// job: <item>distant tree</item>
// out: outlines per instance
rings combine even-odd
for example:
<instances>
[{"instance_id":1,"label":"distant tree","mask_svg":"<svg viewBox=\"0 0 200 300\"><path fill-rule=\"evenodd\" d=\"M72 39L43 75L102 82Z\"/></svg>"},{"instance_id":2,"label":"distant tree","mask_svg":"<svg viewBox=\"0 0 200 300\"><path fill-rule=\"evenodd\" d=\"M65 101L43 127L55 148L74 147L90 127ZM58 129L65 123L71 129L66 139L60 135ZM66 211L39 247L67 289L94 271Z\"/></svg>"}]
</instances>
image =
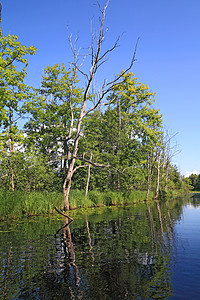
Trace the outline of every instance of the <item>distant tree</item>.
<instances>
[{"instance_id":1,"label":"distant tree","mask_svg":"<svg viewBox=\"0 0 200 300\"><path fill-rule=\"evenodd\" d=\"M196 174L192 174L189 176L190 184L193 188L194 189L196 190L199 176Z\"/></svg>"}]
</instances>

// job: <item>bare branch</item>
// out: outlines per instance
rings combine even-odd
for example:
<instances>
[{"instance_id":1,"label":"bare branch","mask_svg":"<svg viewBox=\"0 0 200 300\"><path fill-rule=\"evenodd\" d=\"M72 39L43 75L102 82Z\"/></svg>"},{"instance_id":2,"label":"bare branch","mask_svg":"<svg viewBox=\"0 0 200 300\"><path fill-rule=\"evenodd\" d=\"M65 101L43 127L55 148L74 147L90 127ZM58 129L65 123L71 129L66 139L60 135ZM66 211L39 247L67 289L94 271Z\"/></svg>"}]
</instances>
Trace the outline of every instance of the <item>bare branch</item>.
<instances>
[{"instance_id":1,"label":"bare branch","mask_svg":"<svg viewBox=\"0 0 200 300\"><path fill-rule=\"evenodd\" d=\"M75 68L76 69L83 75L88 79L88 75L84 72L81 69L82 65L83 65L85 60L89 54L89 53L91 46L89 47L88 51L84 56L82 61L79 66L78 63L78 57L80 57L79 52L80 52L80 48L77 52L76 49L76 44L78 40L78 38L76 35L74 43L72 41L72 35L69 35L68 26L67 29L67 34L69 43L74 57L74 62L72 64Z\"/></svg>"},{"instance_id":2,"label":"bare branch","mask_svg":"<svg viewBox=\"0 0 200 300\"><path fill-rule=\"evenodd\" d=\"M104 5L104 10L102 10L100 4L98 0L97 2L98 6L101 13L104 14L106 9L107 9L108 6L111 0L108 0L105 6Z\"/></svg>"},{"instance_id":3,"label":"bare branch","mask_svg":"<svg viewBox=\"0 0 200 300\"><path fill-rule=\"evenodd\" d=\"M73 158L81 160L86 162L94 166L98 167L107 168L111 168L116 171L123 175L125 175L125 174L116 168L111 165L107 165L94 162L90 160L88 160L82 157L73 157Z\"/></svg>"},{"instance_id":4,"label":"bare branch","mask_svg":"<svg viewBox=\"0 0 200 300\"><path fill-rule=\"evenodd\" d=\"M109 91L115 86L119 83L118 82L123 76L125 74L131 69L133 65L136 60L136 58L135 60L138 45L139 41L139 39L138 37L136 44L133 56L130 64L117 78L112 81L106 84L108 85L105 86L110 86L110 88L108 90ZM106 92L107 95L107 90Z\"/></svg>"},{"instance_id":5,"label":"bare branch","mask_svg":"<svg viewBox=\"0 0 200 300\"><path fill-rule=\"evenodd\" d=\"M2 176L0 178L1 179L5 177L8 177L8 174L6 174Z\"/></svg>"},{"instance_id":6,"label":"bare branch","mask_svg":"<svg viewBox=\"0 0 200 300\"><path fill-rule=\"evenodd\" d=\"M76 171L80 168L88 167L90 165L81 165L76 167L75 167L72 174L76 173L74 172Z\"/></svg>"},{"instance_id":7,"label":"bare branch","mask_svg":"<svg viewBox=\"0 0 200 300\"><path fill-rule=\"evenodd\" d=\"M104 83L100 93L99 94L99 98L96 104L91 108L86 111L83 116L84 117L89 113L97 108L102 101L102 100L105 96L107 94L112 90L113 90L113 88L119 84L119 80L131 69L135 61L136 61L135 56L136 58L137 47L139 42L139 38L138 37L136 44L133 56L130 64L126 70L125 70L118 76L112 81L108 83Z\"/></svg>"},{"instance_id":8,"label":"bare branch","mask_svg":"<svg viewBox=\"0 0 200 300\"><path fill-rule=\"evenodd\" d=\"M103 59L104 59L104 58L107 54L111 52L117 47L118 47L118 43L120 39L120 36L119 36L116 41L112 48L108 49L99 59L99 61Z\"/></svg>"},{"instance_id":9,"label":"bare branch","mask_svg":"<svg viewBox=\"0 0 200 300\"><path fill-rule=\"evenodd\" d=\"M0 67L4 68L5 69L6 68L13 63L18 56L19 54L19 50L18 52L14 58L9 62L5 65L0 65Z\"/></svg>"},{"instance_id":10,"label":"bare branch","mask_svg":"<svg viewBox=\"0 0 200 300\"><path fill-rule=\"evenodd\" d=\"M70 225L73 221L74 220L70 220L68 223L63 226L58 230L57 229L56 235L63 229L64 229Z\"/></svg>"},{"instance_id":11,"label":"bare branch","mask_svg":"<svg viewBox=\"0 0 200 300\"><path fill-rule=\"evenodd\" d=\"M73 218L70 217L59 210L58 208L54 207L57 212L63 216L67 217L69 219L72 221L73 221Z\"/></svg>"}]
</instances>

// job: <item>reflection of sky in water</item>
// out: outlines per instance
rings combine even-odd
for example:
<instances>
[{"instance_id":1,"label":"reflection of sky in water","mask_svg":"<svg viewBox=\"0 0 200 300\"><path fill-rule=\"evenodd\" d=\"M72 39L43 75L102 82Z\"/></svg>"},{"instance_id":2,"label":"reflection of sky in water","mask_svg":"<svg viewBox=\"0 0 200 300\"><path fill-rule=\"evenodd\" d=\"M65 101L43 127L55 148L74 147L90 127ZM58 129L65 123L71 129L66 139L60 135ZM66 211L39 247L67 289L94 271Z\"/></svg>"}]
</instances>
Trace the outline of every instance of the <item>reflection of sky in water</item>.
<instances>
[{"instance_id":1,"label":"reflection of sky in water","mask_svg":"<svg viewBox=\"0 0 200 300\"><path fill-rule=\"evenodd\" d=\"M175 225L175 230L177 235L176 248L174 251L175 263L172 267L173 271L172 281L174 297L171 299L200 299L200 207L195 207L190 204L184 208L183 213L182 219L179 223Z\"/></svg>"},{"instance_id":2,"label":"reflection of sky in water","mask_svg":"<svg viewBox=\"0 0 200 300\"><path fill-rule=\"evenodd\" d=\"M200 199L196 197L192 199L181 199L177 201L144 203L133 207L114 208L91 210L91 215L76 217L76 221L66 227L64 219L36 217L16 223L15 221L9 224L0 224L0 258L4 258L0 262L0 296L2 285L5 299L76 299L82 295L82 299L168 299L172 294L172 287L174 296L169 299L200 299L200 217ZM185 202L192 202L192 204L185 206Z\"/></svg>"}]
</instances>

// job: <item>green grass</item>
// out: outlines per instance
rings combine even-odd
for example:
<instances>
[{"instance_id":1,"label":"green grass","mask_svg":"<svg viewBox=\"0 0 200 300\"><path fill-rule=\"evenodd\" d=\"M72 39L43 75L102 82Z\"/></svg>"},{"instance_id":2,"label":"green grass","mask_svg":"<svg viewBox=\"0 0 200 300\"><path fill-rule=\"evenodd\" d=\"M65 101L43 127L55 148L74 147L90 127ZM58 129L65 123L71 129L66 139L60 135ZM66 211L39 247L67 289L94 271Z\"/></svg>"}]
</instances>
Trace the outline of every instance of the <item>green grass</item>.
<instances>
[{"instance_id":1,"label":"green grass","mask_svg":"<svg viewBox=\"0 0 200 300\"><path fill-rule=\"evenodd\" d=\"M126 197L126 204L130 205L136 203L143 201L145 201L146 197L146 191L131 190L129 194ZM153 192L150 192L149 195L148 199L152 199L153 197Z\"/></svg>"},{"instance_id":2,"label":"green grass","mask_svg":"<svg viewBox=\"0 0 200 300\"><path fill-rule=\"evenodd\" d=\"M33 192L27 193L20 191L10 192L12 191L4 191L0 190L0 219L4 220L10 218L16 218L24 216L36 215L52 213L54 210L54 206L60 207L63 203L63 197L62 193L53 192L47 193L49 192Z\"/></svg>"},{"instance_id":3,"label":"green grass","mask_svg":"<svg viewBox=\"0 0 200 300\"><path fill-rule=\"evenodd\" d=\"M94 206L94 204L91 200L87 198L85 200L85 191L81 190L71 190L69 196L69 201L70 209L85 208Z\"/></svg>"},{"instance_id":4,"label":"green grass","mask_svg":"<svg viewBox=\"0 0 200 300\"><path fill-rule=\"evenodd\" d=\"M63 194L59 192L34 192L26 193L21 191L17 191L13 192L0 190L0 220L6 220L12 218L19 218L25 216L39 215L55 213L54 205L62 210L63 204ZM88 208L93 207L114 206L131 205L145 200L146 192L144 191L138 191L132 190L129 194L124 194L121 192L112 191L108 191L103 193L97 190L89 191L87 198L85 200L85 191L75 190L71 190L69 197L70 209ZM149 196L152 198L152 195Z\"/></svg>"}]
</instances>

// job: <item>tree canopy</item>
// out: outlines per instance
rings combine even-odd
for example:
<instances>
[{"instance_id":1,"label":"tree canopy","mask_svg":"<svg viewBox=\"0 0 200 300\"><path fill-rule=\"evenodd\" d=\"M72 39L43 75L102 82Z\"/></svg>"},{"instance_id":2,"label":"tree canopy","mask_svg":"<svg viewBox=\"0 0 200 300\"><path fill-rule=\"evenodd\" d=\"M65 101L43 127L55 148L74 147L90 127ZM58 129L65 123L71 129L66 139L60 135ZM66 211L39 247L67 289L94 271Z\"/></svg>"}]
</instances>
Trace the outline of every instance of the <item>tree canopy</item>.
<instances>
[{"instance_id":1,"label":"tree canopy","mask_svg":"<svg viewBox=\"0 0 200 300\"><path fill-rule=\"evenodd\" d=\"M147 197L150 190L154 191L181 188L181 178L176 168L171 164L169 150L166 145L165 136L162 126L162 114L154 107L155 95L147 85L139 82L137 77L130 71L135 60L136 48L129 66L110 81L104 83L100 91L96 91L92 86L99 69L106 60L108 55L118 46L118 39L112 48L102 52L102 44L105 37L104 24L107 5L100 11L101 15L99 31L96 40L96 50L94 43L94 34L89 51L79 65L79 55L69 36L69 40L75 60L68 66L57 64L45 68L40 87L31 87L25 84L24 78L27 74L28 56L36 54L36 48L32 46L27 47L21 44L16 35L0 36L0 180L0 187L5 189L30 191L35 190L63 190L65 197L65 209L69 208L68 196L70 188L83 190L94 189L101 191L113 190L127 192L132 189L147 190ZM86 58L91 58L91 67L87 73L81 69L83 63ZM81 75L85 77L85 82L81 79ZM194 179L196 186L198 180Z\"/></svg>"}]
</instances>

